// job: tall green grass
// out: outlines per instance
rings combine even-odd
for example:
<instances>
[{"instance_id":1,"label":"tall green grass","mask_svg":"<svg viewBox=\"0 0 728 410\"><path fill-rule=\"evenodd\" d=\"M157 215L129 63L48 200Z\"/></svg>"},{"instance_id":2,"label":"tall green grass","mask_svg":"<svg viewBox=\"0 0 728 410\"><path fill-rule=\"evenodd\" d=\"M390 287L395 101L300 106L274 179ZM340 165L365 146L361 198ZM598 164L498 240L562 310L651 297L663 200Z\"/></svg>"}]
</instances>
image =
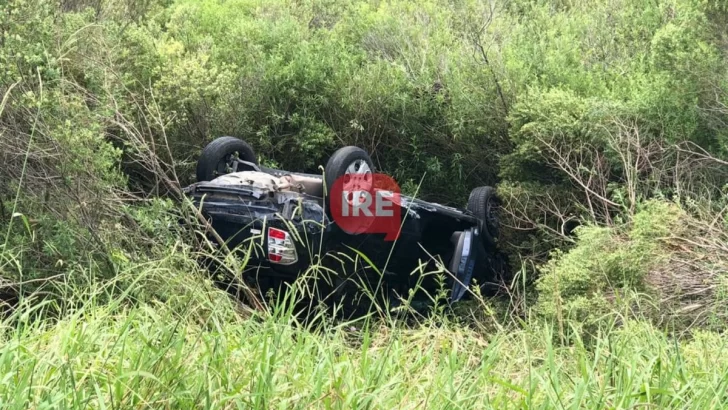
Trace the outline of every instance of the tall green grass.
<instances>
[{"instance_id":1,"label":"tall green grass","mask_svg":"<svg viewBox=\"0 0 728 410\"><path fill-rule=\"evenodd\" d=\"M644 321L615 315L615 320L606 320L594 339L585 344L578 338L565 345L558 342L551 325L534 320L519 323L501 320L489 313L484 321L465 325L444 315L405 325L392 320L333 322L321 316L305 325L298 322L290 304L282 303L268 313L243 313L232 299L191 272L174 271L171 259L151 263L129 266L113 281L68 293L68 306L57 319L40 319L49 302L25 299L13 313L2 321L0 356L0 403L2 408L71 409L166 408L244 409L457 408L719 408L727 403L728 354L725 335L697 332L681 340L670 338ZM489 305L473 307L487 313Z\"/></svg>"}]
</instances>

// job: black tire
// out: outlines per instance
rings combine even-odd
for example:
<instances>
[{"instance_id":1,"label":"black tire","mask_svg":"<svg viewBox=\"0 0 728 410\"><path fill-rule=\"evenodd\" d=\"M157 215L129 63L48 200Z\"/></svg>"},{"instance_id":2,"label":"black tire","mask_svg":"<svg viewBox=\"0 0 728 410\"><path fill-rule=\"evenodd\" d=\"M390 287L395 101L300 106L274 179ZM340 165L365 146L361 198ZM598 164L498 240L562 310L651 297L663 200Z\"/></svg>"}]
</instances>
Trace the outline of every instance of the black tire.
<instances>
[{"instance_id":1,"label":"black tire","mask_svg":"<svg viewBox=\"0 0 728 410\"><path fill-rule=\"evenodd\" d=\"M364 161L373 175L374 169L373 164L369 155L365 150L355 146L346 146L336 151L329 159L325 168L325 187L327 207L330 217L333 217L330 212L332 208L331 201L332 199L331 190L336 180L342 177L347 173L347 169L354 163L358 161ZM368 227L363 224L373 223L373 219L368 219L363 222L362 226L359 226L356 231L347 233L356 235L366 230ZM361 191L369 188L366 187L359 187ZM373 185L373 177L371 180Z\"/></svg>"},{"instance_id":2,"label":"black tire","mask_svg":"<svg viewBox=\"0 0 728 410\"><path fill-rule=\"evenodd\" d=\"M366 162L373 174L374 171L373 164L369 155L365 150L355 146L347 146L337 150L329 159L325 168L325 180L327 192L329 192L335 181L339 178L345 175L347 168L354 162L360 160Z\"/></svg>"},{"instance_id":3,"label":"black tire","mask_svg":"<svg viewBox=\"0 0 728 410\"><path fill-rule=\"evenodd\" d=\"M489 186L474 188L469 197L468 202L467 209L472 212L479 219L479 225L480 235L486 247L493 247L497 244L499 236L499 224L497 212L498 201L494 188Z\"/></svg>"},{"instance_id":4,"label":"black tire","mask_svg":"<svg viewBox=\"0 0 728 410\"><path fill-rule=\"evenodd\" d=\"M209 181L228 172L226 168L233 155L237 155L240 160L255 163L257 166L257 158L253 149L247 142L234 137L224 136L216 139L209 143L203 150L198 160L196 171L197 181Z\"/></svg>"}]
</instances>

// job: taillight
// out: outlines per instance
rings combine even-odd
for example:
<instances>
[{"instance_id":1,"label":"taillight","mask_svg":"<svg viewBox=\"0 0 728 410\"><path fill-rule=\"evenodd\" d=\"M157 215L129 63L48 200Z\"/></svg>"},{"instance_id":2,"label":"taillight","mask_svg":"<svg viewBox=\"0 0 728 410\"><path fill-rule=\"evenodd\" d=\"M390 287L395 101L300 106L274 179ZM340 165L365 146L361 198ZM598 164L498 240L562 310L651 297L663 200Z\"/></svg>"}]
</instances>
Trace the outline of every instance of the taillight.
<instances>
[{"instance_id":1,"label":"taillight","mask_svg":"<svg viewBox=\"0 0 728 410\"><path fill-rule=\"evenodd\" d=\"M270 262L274 263L287 265L295 263L297 260L297 255L295 247L290 234L286 231L270 227L268 229L268 258Z\"/></svg>"}]
</instances>

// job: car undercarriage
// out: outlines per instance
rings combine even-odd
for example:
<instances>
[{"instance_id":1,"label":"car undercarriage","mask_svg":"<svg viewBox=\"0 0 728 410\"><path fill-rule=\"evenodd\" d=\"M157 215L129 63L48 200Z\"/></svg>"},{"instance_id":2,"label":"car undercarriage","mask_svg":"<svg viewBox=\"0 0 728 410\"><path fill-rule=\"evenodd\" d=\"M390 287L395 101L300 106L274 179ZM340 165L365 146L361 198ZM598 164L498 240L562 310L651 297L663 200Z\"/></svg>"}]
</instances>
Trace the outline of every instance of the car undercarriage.
<instances>
[{"instance_id":1,"label":"car undercarriage","mask_svg":"<svg viewBox=\"0 0 728 410\"><path fill-rule=\"evenodd\" d=\"M220 137L206 147L198 162L198 181L184 190L228 247L245 255L249 265L244 275L260 285L271 282L292 281L313 270L328 272L328 298L337 301L351 298L357 287L376 286L374 294L382 288L387 293L406 295L412 291L435 292L444 286L449 300L455 302L467 297L474 286L492 286L506 269L507 261L498 248L497 198L492 187L478 187L472 191L466 209L459 209L397 194L397 240L389 240L384 232L351 232L333 213L331 189L339 178L349 181L356 177L366 182L374 168L366 152L356 147L344 147L332 155L324 169L324 175L306 174L260 167L250 145L236 138ZM311 269L320 266L327 269Z\"/></svg>"}]
</instances>

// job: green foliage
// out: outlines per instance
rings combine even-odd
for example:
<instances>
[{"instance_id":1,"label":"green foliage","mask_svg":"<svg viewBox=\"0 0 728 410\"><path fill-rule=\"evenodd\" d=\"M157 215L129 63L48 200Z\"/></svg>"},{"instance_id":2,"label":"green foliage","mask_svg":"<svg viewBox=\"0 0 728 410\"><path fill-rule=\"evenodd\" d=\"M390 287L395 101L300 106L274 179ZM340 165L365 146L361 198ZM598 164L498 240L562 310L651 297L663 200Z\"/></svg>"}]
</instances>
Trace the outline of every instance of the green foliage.
<instances>
[{"instance_id":1,"label":"green foliage","mask_svg":"<svg viewBox=\"0 0 728 410\"><path fill-rule=\"evenodd\" d=\"M53 78L58 76L57 65L57 59L45 48L52 38L54 2L50 1L31 2L27 1L20 1L16 2L4 2L0 7L0 27L2 27L2 47L0 47L0 79L2 84L7 85L22 80L34 82L38 74L46 78Z\"/></svg>"},{"instance_id":2,"label":"green foliage","mask_svg":"<svg viewBox=\"0 0 728 410\"><path fill-rule=\"evenodd\" d=\"M643 198L672 189L653 180L663 176L643 171L636 177L628 175L623 156L629 150L644 154L659 145L665 151L671 144L689 141L719 155L726 145L726 109L725 55L722 38L726 30L708 24L714 14L695 1L673 1L658 4L646 1L628 2L571 1L567 6L545 1L513 5L519 18L504 17L510 24L510 42L503 47L503 59L514 83L519 84L518 99L508 116L511 127L509 134L514 149L500 157L500 177L514 184L522 184L531 197L567 198L558 206L566 213L572 212L585 220L610 223L613 212L594 212L593 192L585 192L584 184L604 178L609 188L599 192L605 199L621 203L626 179L636 178L647 186L637 196ZM625 146L625 123L638 131L631 130L631 149ZM525 213L534 220L543 210L536 204ZM559 185L558 193L553 192L555 183ZM670 157L665 153L660 160Z\"/></svg>"},{"instance_id":3,"label":"green foliage","mask_svg":"<svg viewBox=\"0 0 728 410\"><path fill-rule=\"evenodd\" d=\"M175 159L193 158L210 139L220 135L236 135L252 142L260 156L288 168L318 172L317 167L324 164L329 154L343 144L356 144L371 150L380 168L404 181L418 181L427 172L426 194L449 199L437 190L446 186L466 195L467 184L451 182L471 178L495 179L496 161L484 161L484 153L478 144L502 133L506 123L495 112L481 119L484 107L476 101L489 97L480 86L474 87L472 76L482 75L470 57L461 55L465 46L447 29L457 10L434 1L413 6L402 3L368 5L359 3L314 1L291 5L284 1L178 2L169 9L166 17L148 20L146 27L131 27L123 34L124 57L136 52L136 60L118 62L133 78L153 83ZM483 79L476 82L490 88L491 80ZM477 175L461 171L475 168L482 170ZM488 119L500 122L495 127ZM423 155L411 157L413 151Z\"/></svg>"},{"instance_id":4,"label":"green foliage","mask_svg":"<svg viewBox=\"0 0 728 410\"><path fill-rule=\"evenodd\" d=\"M717 151L723 147L725 113L713 110L715 93L725 91L718 33L711 29L709 7L698 2L675 1L657 5L651 2L511 2L503 8L476 1L450 3L433 0L415 5L404 2L373 3L316 1L241 1L178 1L168 5L151 2L139 7L147 18L122 23L110 4L101 7L107 17L91 26L99 11L78 6L65 15L63 32L75 33L66 54L64 72L96 92L99 85L116 83L88 54L105 58L121 83L113 86L133 91L136 103L143 99L157 103L160 116L152 131L159 134L164 123L166 139L180 168L183 182L189 182L193 160L208 140L220 135L236 135L251 141L262 158L287 168L317 172L332 151L344 144L356 144L373 152L378 168L397 177L403 185L423 182L421 196L457 205L473 185L494 184L497 177L512 182L562 183L562 195L571 195L564 173L553 169L552 158L538 139L591 149L610 151L604 136L614 131L614 121L637 119L645 135L667 141L692 140ZM117 95L116 102L125 112L138 112L125 96ZM105 44L121 52L96 51Z\"/></svg>"},{"instance_id":5,"label":"green foliage","mask_svg":"<svg viewBox=\"0 0 728 410\"><path fill-rule=\"evenodd\" d=\"M572 407L596 408L607 407L714 408L725 406L726 336L718 332L695 331L685 338L673 339L643 321L628 319L620 327L607 323L600 326L594 345L586 345L578 337L571 346L554 343L552 328L533 321L524 329L505 322L488 336L445 319L423 323L415 328L386 324L354 327L350 324L323 324L317 329L291 325L294 320L288 310L271 316L240 319L233 304L225 295L195 281L181 280L163 259L150 264L132 266L121 276L136 280L128 287L129 294L102 305L96 298L108 288L100 287L69 295L78 307L55 322L33 320L48 304L25 305L0 323L0 377L9 382L0 385L0 399L6 408L44 407L79 409L86 407L153 408L186 409L194 406L209 408L310 408L314 409L377 408L418 408L426 401L428 408L454 408L483 409L508 407L537 408ZM166 289L178 291L163 304L143 296L150 281L176 284Z\"/></svg>"},{"instance_id":6,"label":"green foliage","mask_svg":"<svg viewBox=\"0 0 728 410\"><path fill-rule=\"evenodd\" d=\"M634 292L642 292L646 290L645 277L653 266L661 264L669 254L665 239L669 234L678 235L682 232L681 225L682 210L674 205L666 202L655 201L644 204L635 216L631 224L623 228L588 226L577 228L577 245L565 252L557 250L549 261L543 267L543 273L537 284L539 295L537 311L548 319L561 322L574 321L593 329L605 315L631 302L630 298Z\"/></svg>"},{"instance_id":7,"label":"green foliage","mask_svg":"<svg viewBox=\"0 0 728 410\"><path fill-rule=\"evenodd\" d=\"M0 3L0 91L8 103L0 108L0 301L20 299L17 309L0 322L0 401L7 408L110 407L374 408L633 407L713 408L725 406L725 336L696 330L689 339L669 338L654 324L676 312L678 333L708 315L710 325L722 330L725 324L728 160L728 77L726 71L728 12L725 1L467 0L384 1L328 0L18 0ZM370 151L378 169L395 176L406 193L461 206L473 186L498 184L509 218L502 229L515 266L521 259L537 267L536 305L516 297L501 323L488 302L480 301L480 320L455 325L444 314L411 327L367 321L363 330L314 318L315 331L300 324L287 302L243 321L240 307L204 280L189 233L181 230L182 206L174 200L176 183L192 183L196 156L207 142L221 135L235 135L251 142L263 163L314 173L340 145L358 145ZM519 279L534 278L525 263Z\"/></svg>"},{"instance_id":8,"label":"green foliage","mask_svg":"<svg viewBox=\"0 0 728 410\"><path fill-rule=\"evenodd\" d=\"M567 175L551 166L547 159L555 155L553 150L559 150L564 147L578 156L580 150L591 150L597 145L604 132L602 120L613 108L604 105L601 100L584 98L569 90L554 89L544 92L538 89L533 89L528 94L524 101L514 106L510 116L510 122L514 127L511 137L515 144L514 151L501 157L501 176L507 180L523 182L537 182L549 184L561 182L568 179Z\"/></svg>"}]
</instances>

